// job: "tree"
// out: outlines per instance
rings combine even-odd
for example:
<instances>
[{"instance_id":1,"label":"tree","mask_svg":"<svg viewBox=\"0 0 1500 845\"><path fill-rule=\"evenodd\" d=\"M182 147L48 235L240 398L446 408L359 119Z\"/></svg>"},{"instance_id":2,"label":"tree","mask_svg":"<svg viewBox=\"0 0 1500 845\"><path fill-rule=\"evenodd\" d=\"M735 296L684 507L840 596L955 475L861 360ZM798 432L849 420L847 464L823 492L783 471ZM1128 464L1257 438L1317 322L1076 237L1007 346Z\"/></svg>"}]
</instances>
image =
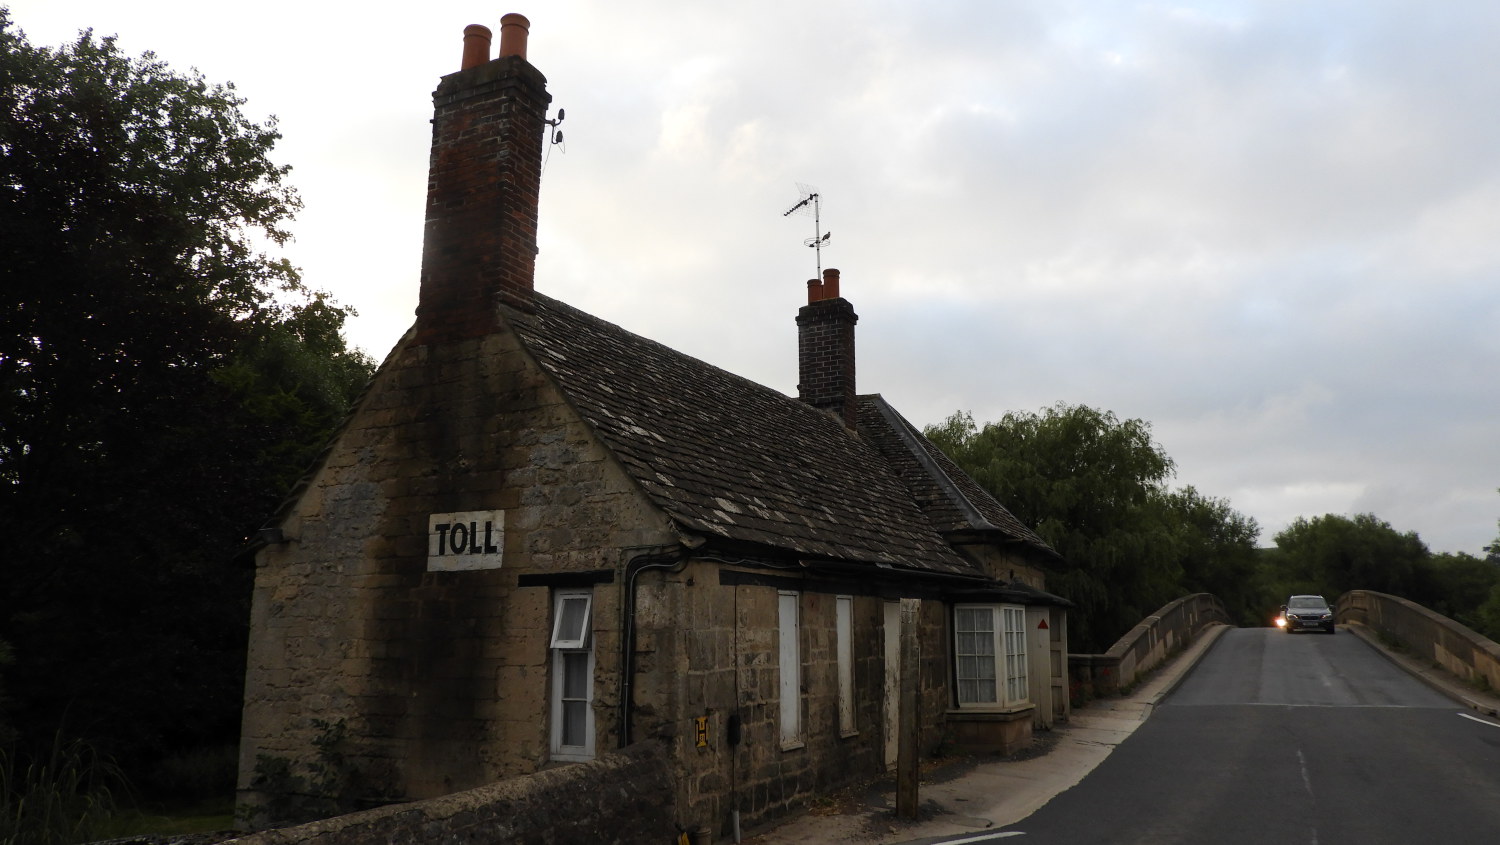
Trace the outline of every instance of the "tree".
<instances>
[{"instance_id":1,"label":"tree","mask_svg":"<svg viewBox=\"0 0 1500 845\"><path fill-rule=\"evenodd\" d=\"M1429 551L1415 532L1400 533L1373 514L1360 514L1353 517L1329 514L1310 519L1300 517L1275 537L1277 553L1275 557L1287 593L1318 593L1332 599L1349 589L1364 589L1404 596L1419 592L1421 572L1430 557Z\"/></svg>"},{"instance_id":2,"label":"tree","mask_svg":"<svg viewBox=\"0 0 1500 845\"><path fill-rule=\"evenodd\" d=\"M21 736L52 737L59 719L126 763L145 767L160 753L212 742L232 743L237 732L250 571L234 557L336 423L371 369L365 356L346 348L339 332L349 311L304 287L294 268L256 247L283 244L299 199L285 181L289 168L270 161L277 127L247 120L231 87L173 71L149 53L133 59L88 31L62 49L33 47L0 8L0 534L7 538L6 565L0 568L0 641L9 642L14 660L5 677Z\"/></svg>"},{"instance_id":3,"label":"tree","mask_svg":"<svg viewBox=\"0 0 1500 845\"><path fill-rule=\"evenodd\" d=\"M1478 611L1495 588L1500 585L1500 562L1479 558L1467 553L1460 552L1431 555L1418 567L1411 590L1404 597L1477 630L1483 628Z\"/></svg>"},{"instance_id":4,"label":"tree","mask_svg":"<svg viewBox=\"0 0 1500 845\"><path fill-rule=\"evenodd\" d=\"M1079 610L1070 616L1070 638L1082 649L1102 650L1146 615L1187 591L1185 572L1205 565L1204 554L1216 555L1198 582L1227 582L1231 576L1212 572L1214 567L1237 572L1251 555L1257 526L1219 501L1201 496L1191 488L1169 495L1164 484L1174 471L1173 462L1151 437L1149 424L1138 419L1120 420L1111 412L1060 403L1035 414L1012 412L980 429L968 413L957 413L924 433L978 482L1061 554L1067 565L1049 576L1048 588L1076 602Z\"/></svg>"},{"instance_id":5,"label":"tree","mask_svg":"<svg viewBox=\"0 0 1500 845\"><path fill-rule=\"evenodd\" d=\"M1227 500L1204 496L1190 486L1166 495L1168 513L1175 516L1179 540L1177 545L1183 577L1182 593L1207 592L1219 597L1232 617L1242 624L1264 624L1266 603L1256 581L1260 555L1256 546L1260 530L1257 521L1234 510Z\"/></svg>"}]
</instances>

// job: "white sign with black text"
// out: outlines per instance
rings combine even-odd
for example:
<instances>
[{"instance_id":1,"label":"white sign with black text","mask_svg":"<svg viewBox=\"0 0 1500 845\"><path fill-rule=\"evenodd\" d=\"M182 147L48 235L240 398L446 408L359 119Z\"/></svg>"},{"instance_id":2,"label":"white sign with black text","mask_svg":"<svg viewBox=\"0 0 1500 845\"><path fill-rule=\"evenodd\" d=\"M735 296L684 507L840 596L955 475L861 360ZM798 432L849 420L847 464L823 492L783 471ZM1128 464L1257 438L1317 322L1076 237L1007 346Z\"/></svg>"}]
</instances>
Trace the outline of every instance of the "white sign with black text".
<instances>
[{"instance_id":1,"label":"white sign with black text","mask_svg":"<svg viewBox=\"0 0 1500 845\"><path fill-rule=\"evenodd\" d=\"M496 569L501 568L504 524L504 511L477 511L429 515L427 571L450 571Z\"/></svg>"}]
</instances>

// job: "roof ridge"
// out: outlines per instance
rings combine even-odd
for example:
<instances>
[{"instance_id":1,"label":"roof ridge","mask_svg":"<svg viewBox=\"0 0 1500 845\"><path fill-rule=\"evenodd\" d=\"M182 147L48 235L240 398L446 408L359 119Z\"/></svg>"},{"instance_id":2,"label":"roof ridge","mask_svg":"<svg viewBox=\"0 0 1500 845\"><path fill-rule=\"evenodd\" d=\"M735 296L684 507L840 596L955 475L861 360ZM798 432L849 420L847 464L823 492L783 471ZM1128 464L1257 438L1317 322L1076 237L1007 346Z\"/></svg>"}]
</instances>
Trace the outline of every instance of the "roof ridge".
<instances>
[{"instance_id":1,"label":"roof ridge","mask_svg":"<svg viewBox=\"0 0 1500 845\"><path fill-rule=\"evenodd\" d=\"M894 431L927 471L933 475L939 486L977 530L1001 530L988 520L959 488L952 478L931 455L924 444L914 434L914 427L878 393L859 398L868 398L874 406L891 425Z\"/></svg>"}]
</instances>

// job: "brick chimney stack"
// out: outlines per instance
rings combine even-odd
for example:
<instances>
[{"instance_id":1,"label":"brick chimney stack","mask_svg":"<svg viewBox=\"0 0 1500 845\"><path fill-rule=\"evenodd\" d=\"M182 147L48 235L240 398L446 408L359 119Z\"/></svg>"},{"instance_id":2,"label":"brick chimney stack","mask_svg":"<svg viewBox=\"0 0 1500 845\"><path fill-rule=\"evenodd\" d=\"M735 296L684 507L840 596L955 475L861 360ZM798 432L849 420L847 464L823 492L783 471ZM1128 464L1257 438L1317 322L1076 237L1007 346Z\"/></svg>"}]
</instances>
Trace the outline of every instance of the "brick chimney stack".
<instances>
[{"instance_id":1,"label":"brick chimney stack","mask_svg":"<svg viewBox=\"0 0 1500 845\"><path fill-rule=\"evenodd\" d=\"M836 415L850 429L856 428L857 408L855 385L855 325L858 319L850 303L839 295L839 270L826 269L822 280L814 279L808 281L808 304L800 309L796 320L799 330L799 400Z\"/></svg>"},{"instance_id":2,"label":"brick chimney stack","mask_svg":"<svg viewBox=\"0 0 1500 845\"><path fill-rule=\"evenodd\" d=\"M520 14L506 14L501 21L500 57L490 60L491 31L477 24L465 28L461 69L443 78L433 96L435 107L417 323L417 343L432 343L483 336L496 328L496 304L503 303L530 311L533 291L540 174L549 100L545 77L525 59L529 21Z\"/></svg>"}]
</instances>

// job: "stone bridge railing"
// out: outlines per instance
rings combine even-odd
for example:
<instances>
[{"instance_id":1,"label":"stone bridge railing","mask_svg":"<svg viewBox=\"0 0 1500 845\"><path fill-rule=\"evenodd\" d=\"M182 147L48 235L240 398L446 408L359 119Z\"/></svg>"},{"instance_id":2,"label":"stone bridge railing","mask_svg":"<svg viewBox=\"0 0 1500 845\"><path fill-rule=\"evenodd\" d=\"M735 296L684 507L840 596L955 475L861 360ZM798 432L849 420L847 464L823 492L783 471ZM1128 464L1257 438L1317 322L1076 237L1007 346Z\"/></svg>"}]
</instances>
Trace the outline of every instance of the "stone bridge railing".
<instances>
[{"instance_id":1,"label":"stone bridge railing","mask_svg":"<svg viewBox=\"0 0 1500 845\"><path fill-rule=\"evenodd\" d=\"M1104 654L1069 654L1070 696L1076 706L1091 698L1114 695L1194 641L1206 627L1215 624L1232 624L1229 615L1218 598L1206 592L1182 597L1164 606L1143 620L1123 636Z\"/></svg>"},{"instance_id":2,"label":"stone bridge railing","mask_svg":"<svg viewBox=\"0 0 1500 845\"><path fill-rule=\"evenodd\" d=\"M1353 590L1341 595L1336 603L1336 619L1340 624L1359 623L1376 632L1390 645L1404 649L1416 657L1429 660L1461 679L1500 691L1500 645L1457 622L1403 598L1373 591Z\"/></svg>"}]
</instances>

